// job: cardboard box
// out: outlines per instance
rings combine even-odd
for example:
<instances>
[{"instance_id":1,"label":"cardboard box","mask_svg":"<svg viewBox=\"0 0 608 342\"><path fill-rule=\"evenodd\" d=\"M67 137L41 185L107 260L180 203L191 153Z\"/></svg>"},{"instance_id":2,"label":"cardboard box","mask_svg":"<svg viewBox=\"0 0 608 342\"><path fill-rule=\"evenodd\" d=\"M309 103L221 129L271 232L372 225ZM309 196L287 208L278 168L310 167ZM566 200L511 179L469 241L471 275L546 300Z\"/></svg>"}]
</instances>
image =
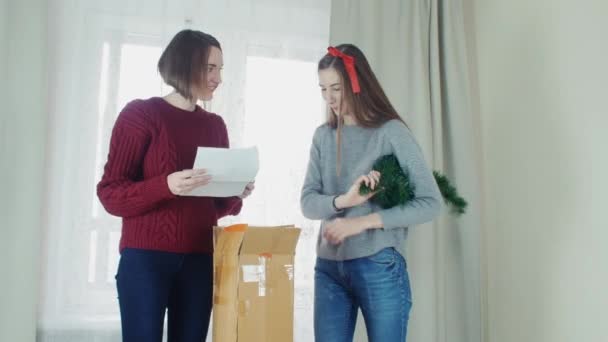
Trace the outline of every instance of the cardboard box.
<instances>
[{"instance_id":1,"label":"cardboard box","mask_svg":"<svg viewBox=\"0 0 608 342\"><path fill-rule=\"evenodd\" d=\"M294 257L300 229L293 226L269 227L250 227L246 225L236 225L224 228L216 228L214 232L214 294L213 317L213 342L289 342L293 340L294 270Z\"/></svg>"}]
</instances>

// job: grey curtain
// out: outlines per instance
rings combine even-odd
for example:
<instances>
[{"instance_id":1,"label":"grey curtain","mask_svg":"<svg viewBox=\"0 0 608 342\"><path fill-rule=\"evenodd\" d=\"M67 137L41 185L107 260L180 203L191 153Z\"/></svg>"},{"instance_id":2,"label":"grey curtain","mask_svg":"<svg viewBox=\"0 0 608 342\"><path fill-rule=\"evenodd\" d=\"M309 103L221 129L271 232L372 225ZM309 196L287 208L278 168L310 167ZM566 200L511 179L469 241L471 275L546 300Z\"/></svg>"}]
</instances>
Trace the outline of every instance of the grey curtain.
<instances>
[{"instance_id":1,"label":"grey curtain","mask_svg":"<svg viewBox=\"0 0 608 342\"><path fill-rule=\"evenodd\" d=\"M406 254L412 285L414 304L409 324L408 342L476 342L482 339L482 321L481 222L481 156L477 115L473 111L470 98L469 64L467 60L463 3L458 0L389 0L377 1L355 0L333 0L330 33L331 44L353 43L363 50L393 104L411 128L433 169L445 172L470 204L466 214L460 217L450 215L447 206L439 219L430 224L411 228ZM366 341L364 325L360 314L356 334L356 341Z\"/></svg>"}]
</instances>

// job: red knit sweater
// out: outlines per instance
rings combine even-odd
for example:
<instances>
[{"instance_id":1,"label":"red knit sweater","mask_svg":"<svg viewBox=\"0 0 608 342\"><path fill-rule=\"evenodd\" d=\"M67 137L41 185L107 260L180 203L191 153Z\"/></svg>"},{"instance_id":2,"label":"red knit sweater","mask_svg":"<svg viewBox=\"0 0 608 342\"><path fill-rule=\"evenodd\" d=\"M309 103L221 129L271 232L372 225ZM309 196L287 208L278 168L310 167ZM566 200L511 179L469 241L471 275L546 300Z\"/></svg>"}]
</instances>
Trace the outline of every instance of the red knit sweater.
<instances>
[{"instance_id":1,"label":"red knit sweater","mask_svg":"<svg viewBox=\"0 0 608 342\"><path fill-rule=\"evenodd\" d=\"M102 204L110 214L122 217L122 233L120 243L120 251L127 247L183 253L213 253L212 228L222 216L239 214L243 202L237 197L223 198L174 196L168 188L167 176L173 172L192 168L198 146L213 147L229 147L226 125L222 118L197 106L194 112L178 109L158 97L145 100L135 100L126 105L118 117L113 129L108 157L103 176L97 187L97 194Z\"/></svg>"}]
</instances>

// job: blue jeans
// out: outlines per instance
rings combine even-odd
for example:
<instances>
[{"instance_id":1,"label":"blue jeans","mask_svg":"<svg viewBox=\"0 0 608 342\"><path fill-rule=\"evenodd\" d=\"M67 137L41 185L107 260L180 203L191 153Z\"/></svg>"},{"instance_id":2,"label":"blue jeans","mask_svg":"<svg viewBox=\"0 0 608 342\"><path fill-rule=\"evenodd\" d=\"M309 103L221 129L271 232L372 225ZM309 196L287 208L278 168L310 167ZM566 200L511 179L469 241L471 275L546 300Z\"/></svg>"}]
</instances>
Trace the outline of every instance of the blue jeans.
<instances>
[{"instance_id":1,"label":"blue jeans","mask_svg":"<svg viewBox=\"0 0 608 342\"><path fill-rule=\"evenodd\" d=\"M209 324L212 302L213 266L212 255L200 254L184 254L127 248L122 251L116 279L121 316L123 342L162 342L165 311L168 311L168 329L167 334L169 342L200 342L205 340Z\"/></svg>"},{"instance_id":2,"label":"blue jeans","mask_svg":"<svg viewBox=\"0 0 608 342\"><path fill-rule=\"evenodd\" d=\"M318 258L315 269L314 329L316 342L352 342L359 307L364 317L369 342L405 342L409 315L412 304L410 286L405 259L393 248L386 248L371 256L345 261L335 261Z\"/></svg>"}]
</instances>

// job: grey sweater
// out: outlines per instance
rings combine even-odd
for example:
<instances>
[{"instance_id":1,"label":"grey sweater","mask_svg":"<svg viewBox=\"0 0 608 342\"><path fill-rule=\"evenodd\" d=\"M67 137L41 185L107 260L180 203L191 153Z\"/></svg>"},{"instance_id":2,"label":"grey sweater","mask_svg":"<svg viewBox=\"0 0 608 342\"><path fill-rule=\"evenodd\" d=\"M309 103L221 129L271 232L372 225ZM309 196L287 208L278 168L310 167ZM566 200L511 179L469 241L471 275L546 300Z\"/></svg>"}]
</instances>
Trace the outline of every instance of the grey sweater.
<instances>
[{"instance_id":1,"label":"grey sweater","mask_svg":"<svg viewBox=\"0 0 608 342\"><path fill-rule=\"evenodd\" d=\"M316 220L322 220L317 245L317 255L321 258L333 260L347 260L371 255L386 247L394 247L399 251L404 251L404 244L407 237L408 227L430 221L439 215L441 204L441 195L431 172L425 161L420 148L408 128L399 120L392 120L377 128L365 128L358 126L343 126L342 135L341 173L339 179L336 174L336 130L325 124L317 128L314 135L307 172L301 195L301 207L305 217ZM346 193L357 178L370 172L375 161L380 157L388 154L394 154L404 169L408 170L410 179L415 187L415 198L404 205L387 209L383 209L369 202L337 212L332 203L334 196ZM341 244L333 245L322 237L325 223L339 217L353 217L364 216L372 213L379 213L384 227L380 229L369 229L360 234L346 238Z\"/></svg>"}]
</instances>

